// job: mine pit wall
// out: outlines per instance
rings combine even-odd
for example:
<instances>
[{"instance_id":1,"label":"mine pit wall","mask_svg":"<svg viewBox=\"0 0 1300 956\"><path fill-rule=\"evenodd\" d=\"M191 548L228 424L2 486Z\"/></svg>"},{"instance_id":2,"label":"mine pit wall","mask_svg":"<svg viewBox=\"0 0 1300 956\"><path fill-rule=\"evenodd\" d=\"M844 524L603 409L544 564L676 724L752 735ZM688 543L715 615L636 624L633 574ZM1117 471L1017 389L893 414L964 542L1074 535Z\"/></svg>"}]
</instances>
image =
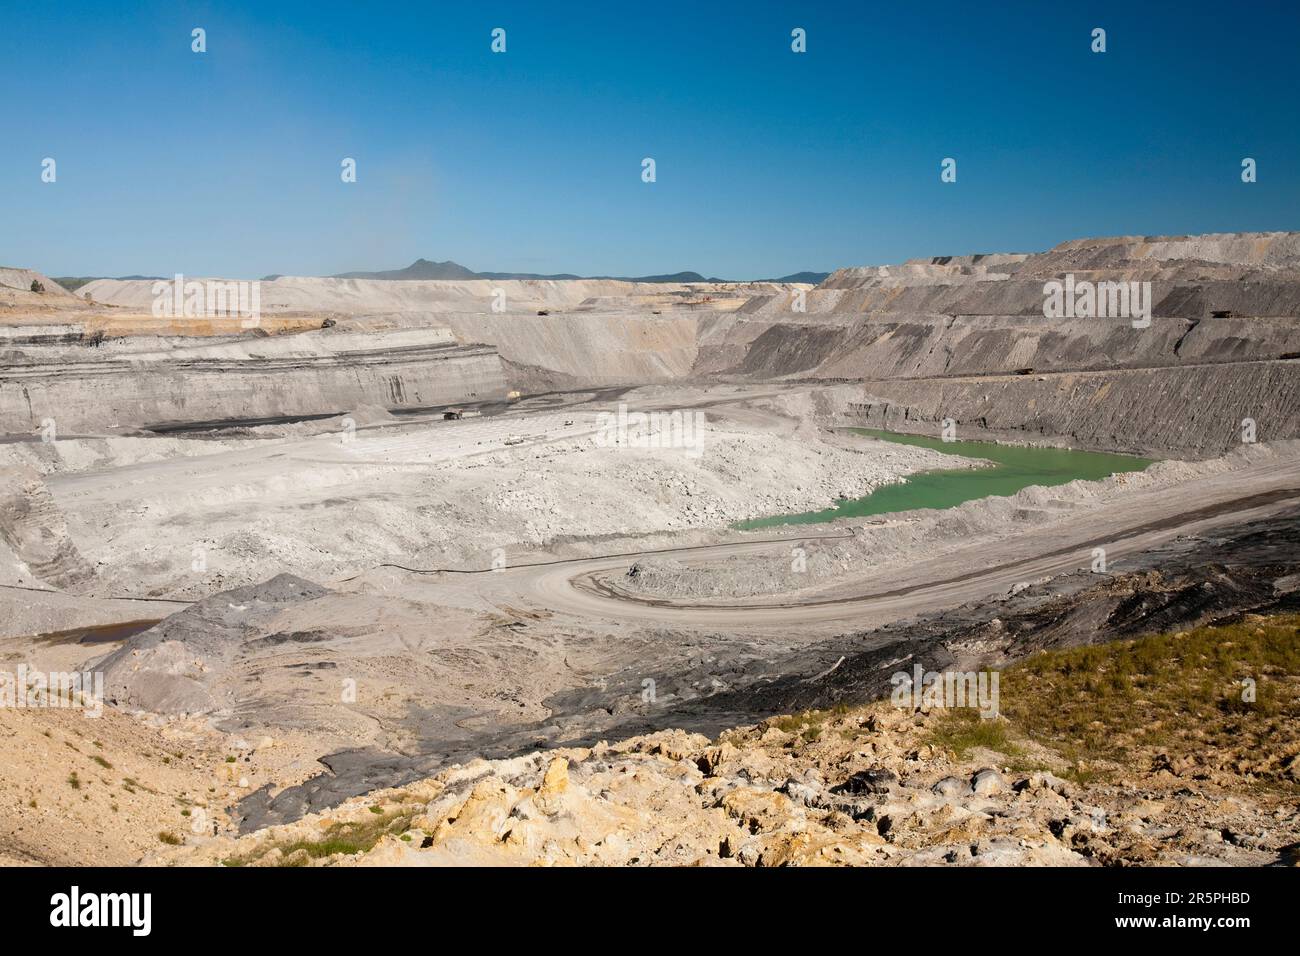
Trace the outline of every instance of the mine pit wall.
<instances>
[{"instance_id":1,"label":"mine pit wall","mask_svg":"<svg viewBox=\"0 0 1300 956\"><path fill-rule=\"evenodd\" d=\"M1003 317L930 318L918 320L871 321L850 329L818 365L817 374L832 377L900 377L1013 373L1029 369L1046 372L1142 368L1209 363L1273 360L1300 350L1300 321L1293 319L1153 319L1149 328L1135 328L1124 319L1050 320L1039 318Z\"/></svg>"},{"instance_id":2,"label":"mine pit wall","mask_svg":"<svg viewBox=\"0 0 1300 956\"><path fill-rule=\"evenodd\" d=\"M697 357L699 327L714 318L714 313L667 314L661 315L625 311L548 314L410 311L361 314L344 319L347 328L360 331L390 329L446 329L456 342L489 344L501 354L510 386L526 393L561 388L639 384L671 381L689 376Z\"/></svg>"},{"instance_id":3,"label":"mine pit wall","mask_svg":"<svg viewBox=\"0 0 1300 956\"><path fill-rule=\"evenodd\" d=\"M697 334L701 317L694 314L682 316L649 316L626 313L575 313L545 316L512 314L439 314L438 321L451 327L460 341L488 343L498 349L505 360L521 367L546 370L568 382L584 386L623 385L670 381L688 376L697 358Z\"/></svg>"},{"instance_id":4,"label":"mine pit wall","mask_svg":"<svg viewBox=\"0 0 1300 956\"><path fill-rule=\"evenodd\" d=\"M1259 441L1300 437L1300 362L1282 357L1300 354L1300 319L1292 317L1158 318L1141 330L1120 319L1047 320L1042 317L892 315L870 316L803 316L775 323L765 317L721 316L702 331L695 376L747 381L791 380L865 384L866 395L849 417L852 424L936 435L944 417L975 428L1035 439L1045 437L1092 449L1191 457L1217 456L1239 441L1242 418L1255 419Z\"/></svg>"},{"instance_id":5,"label":"mine pit wall","mask_svg":"<svg viewBox=\"0 0 1300 956\"><path fill-rule=\"evenodd\" d=\"M841 317L838 323L810 318L797 321L773 321L724 316L702 331L695 375L721 375L764 380L785 377L811 377L841 379L925 377L1015 373L1029 368L1037 373L1269 360L1300 353L1300 318L1217 318L1203 319L1155 318L1148 328L1135 328L1123 319L1076 319L1048 320L1041 317L893 315L868 317Z\"/></svg>"},{"instance_id":6,"label":"mine pit wall","mask_svg":"<svg viewBox=\"0 0 1300 956\"><path fill-rule=\"evenodd\" d=\"M855 424L934 434L945 417L970 430L1062 441L1095 449L1197 457L1218 455L1239 442L1244 418L1256 421L1258 441L1296 438L1300 417L1300 233L1255 233L1173 237L1112 237L1066 242L1044 253L919 259L896 265L841 269L798 299L787 292L757 295L736 312L702 329L695 377L749 381L816 381L864 387L843 418ZM1128 318L1045 317L1048 282L1061 283L1071 274L1077 283L1149 283L1151 325L1134 329Z\"/></svg>"},{"instance_id":7,"label":"mine pit wall","mask_svg":"<svg viewBox=\"0 0 1300 956\"><path fill-rule=\"evenodd\" d=\"M928 283L909 285L890 283L857 287L835 286L829 281L803 295L803 315L822 315L841 321L857 315L893 318L908 314L937 314L951 317L990 316L1042 317L1045 297L1044 285L1047 280L1060 281L1060 275L1031 278L982 279L963 284ZM1149 281L1153 317L1211 319L1217 311L1240 317L1282 317L1300 315L1300 283L1278 279L1226 280L1209 279L1192 283L1167 279L1145 279L1139 272L1126 277L1106 273L1075 272L1075 279L1097 282ZM774 319L794 317L794 295L786 293L756 296L738 310L739 314Z\"/></svg>"},{"instance_id":8,"label":"mine pit wall","mask_svg":"<svg viewBox=\"0 0 1300 956\"><path fill-rule=\"evenodd\" d=\"M0 433L31 435L47 417L55 422L59 435L94 434L178 423L338 414L367 405L395 409L504 398L507 388L497 351L486 345L434 344L404 348L265 358L162 358L152 361L110 356L97 361L50 361L10 367L0 372Z\"/></svg>"},{"instance_id":9,"label":"mine pit wall","mask_svg":"<svg viewBox=\"0 0 1300 956\"><path fill-rule=\"evenodd\" d=\"M7 577L20 568L48 585L63 589L74 589L93 577L93 571L72 542L63 514L59 511L41 477L28 467L9 467L0 470L0 559L6 559L3 574Z\"/></svg>"},{"instance_id":10,"label":"mine pit wall","mask_svg":"<svg viewBox=\"0 0 1300 956\"><path fill-rule=\"evenodd\" d=\"M1208 458L1223 454L1241 443L1242 419L1253 418L1258 442L1300 438L1300 361L1275 361L1180 368L1136 369L1043 376L1022 376L964 379L868 381L862 384L861 398L844 403L842 420L849 425L939 436L944 418L955 420L958 438L979 439L984 431L1033 438L1065 439L1072 446L1098 450L1187 458Z\"/></svg>"}]
</instances>

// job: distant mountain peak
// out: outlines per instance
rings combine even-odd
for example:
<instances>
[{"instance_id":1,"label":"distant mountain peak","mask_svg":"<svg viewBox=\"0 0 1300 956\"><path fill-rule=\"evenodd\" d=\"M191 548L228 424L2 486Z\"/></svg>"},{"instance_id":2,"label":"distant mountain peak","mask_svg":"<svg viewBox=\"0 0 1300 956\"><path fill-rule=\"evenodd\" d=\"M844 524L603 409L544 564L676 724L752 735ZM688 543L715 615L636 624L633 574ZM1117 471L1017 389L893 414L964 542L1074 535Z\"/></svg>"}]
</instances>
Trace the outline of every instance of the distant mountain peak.
<instances>
[{"instance_id":1,"label":"distant mountain peak","mask_svg":"<svg viewBox=\"0 0 1300 956\"><path fill-rule=\"evenodd\" d=\"M351 272L331 276L337 278L394 280L453 280L478 278L477 274L465 267L450 260L440 262L419 258L405 269L373 272Z\"/></svg>"}]
</instances>

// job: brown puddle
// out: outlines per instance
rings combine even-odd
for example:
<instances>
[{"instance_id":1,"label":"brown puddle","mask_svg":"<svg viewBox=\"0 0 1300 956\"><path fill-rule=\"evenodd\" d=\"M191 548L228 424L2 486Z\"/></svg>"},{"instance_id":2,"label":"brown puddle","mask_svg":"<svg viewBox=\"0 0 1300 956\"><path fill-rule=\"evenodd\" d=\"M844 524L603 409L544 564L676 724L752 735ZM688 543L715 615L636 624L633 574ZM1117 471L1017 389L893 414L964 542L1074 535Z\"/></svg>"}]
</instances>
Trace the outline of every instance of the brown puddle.
<instances>
[{"instance_id":1,"label":"brown puddle","mask_svg":"<svg viewBox=\"0 0 1300 956\"><path fill-rule=\"evenodd\" d=\"M46 644L93 644L110 643L124 640L157 624L162 619L149 619L80 627L36 635L34 640Z\"/></svg>"}]
</instances>

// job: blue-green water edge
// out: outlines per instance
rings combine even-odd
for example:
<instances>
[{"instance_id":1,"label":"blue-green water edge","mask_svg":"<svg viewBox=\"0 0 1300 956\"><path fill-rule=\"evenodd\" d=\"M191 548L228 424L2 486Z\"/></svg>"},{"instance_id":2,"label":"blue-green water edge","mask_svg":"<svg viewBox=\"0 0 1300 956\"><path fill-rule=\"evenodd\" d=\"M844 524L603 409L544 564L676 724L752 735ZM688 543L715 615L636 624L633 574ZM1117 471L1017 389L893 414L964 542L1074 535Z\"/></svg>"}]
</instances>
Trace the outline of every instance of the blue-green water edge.
<instances>
[{"instance_id":1,"label":"blue-green water edge","mask_svg":"<svg viewBox=\"0 0 1300 956\"><path fill-rule=\"evenodd\" d=\"M733 526L742 531L789 524L813 524L842 518L867 516L918 509L943 509L986 496L1009 496L1030 485L1057 486L1077 479L1096 480L1116 473L1142 471L1153 461L1132 456L1046 447L1036 447L969 441L945 442L937 438L852 427L851 432L893 442L931 448L942 452L994 462L994 467L931 470L907 476L903 483L884 486L864 497L840 501L835 507L818 511L768 517L741 522Z\"/></svg>"}]
</instances>

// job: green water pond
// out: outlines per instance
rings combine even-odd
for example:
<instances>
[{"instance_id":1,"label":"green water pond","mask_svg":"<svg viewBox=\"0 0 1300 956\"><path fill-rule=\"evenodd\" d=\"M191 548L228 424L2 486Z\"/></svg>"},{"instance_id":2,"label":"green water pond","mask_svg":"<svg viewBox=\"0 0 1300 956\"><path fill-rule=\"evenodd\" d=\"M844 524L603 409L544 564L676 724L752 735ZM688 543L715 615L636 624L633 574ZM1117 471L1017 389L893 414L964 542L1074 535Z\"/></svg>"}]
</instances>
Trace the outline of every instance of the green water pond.
<instances>
[{"instance_id":1,"label":"green water pond","mask_svg":"<svg viewBox=\"0 0 1300 956\"><path fill-rule=\"evenodd\" d=\"M902 483L883 486L865 497L843 500L830 509L752 519L733 526L743 531L792 524L813 524L851 517L860 517L919 509L943 509L988 496L1010 496L1028 486L1057 486L1077 479L1096 480L1118 473L1140 471L1152 464L1151 460L1131 456L1046 447L1036 447L967 441L945 442L937 438L853 427L847 431L881 440L929 448L950 454L993 462L993 467L931 470L910 475Z\"/></svg>"}]
</instances>

